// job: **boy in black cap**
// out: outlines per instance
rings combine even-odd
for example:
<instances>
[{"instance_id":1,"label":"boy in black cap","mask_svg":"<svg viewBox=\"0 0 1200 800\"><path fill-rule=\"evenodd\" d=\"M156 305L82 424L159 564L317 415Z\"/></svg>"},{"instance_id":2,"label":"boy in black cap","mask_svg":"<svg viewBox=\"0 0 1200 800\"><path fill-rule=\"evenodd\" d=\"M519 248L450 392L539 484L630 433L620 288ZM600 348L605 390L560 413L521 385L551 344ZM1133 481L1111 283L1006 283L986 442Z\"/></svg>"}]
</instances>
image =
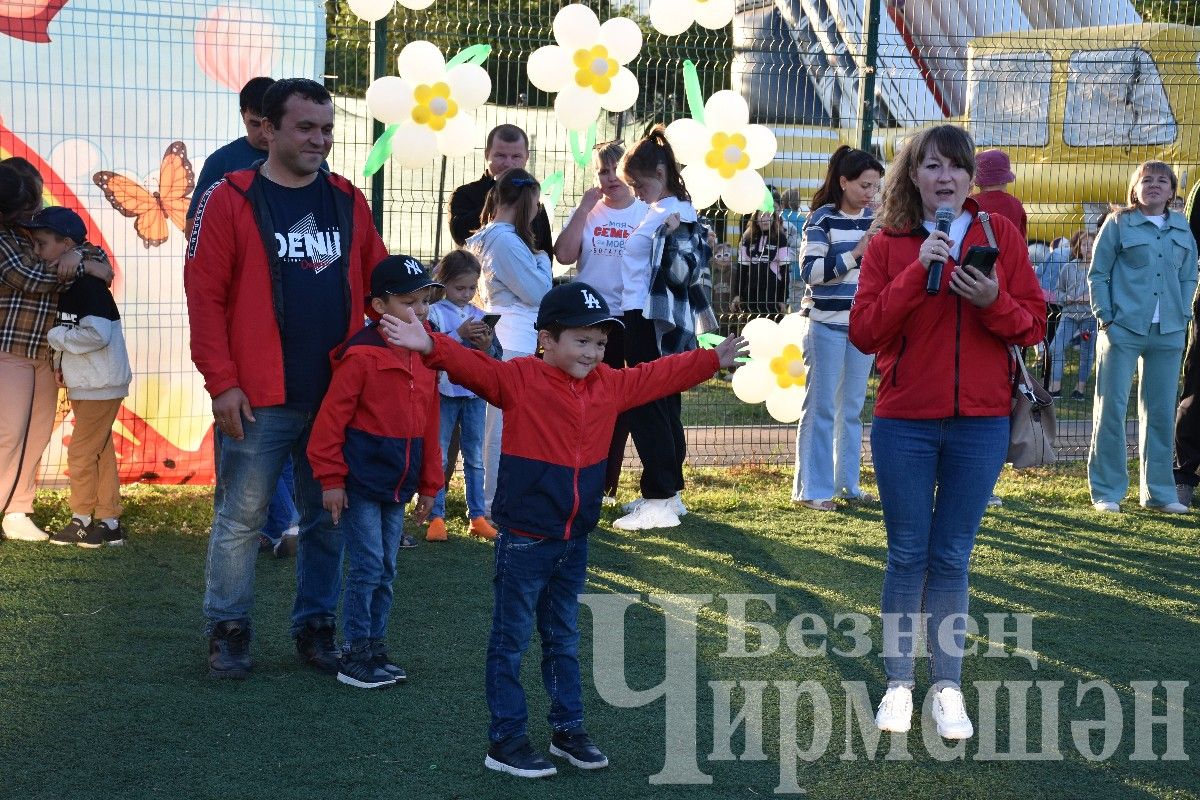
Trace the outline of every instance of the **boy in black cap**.
<instances>
[{"instance_id":1,"label":"boy in black cap","mask_svg":"<svg viewBox=\"0 0 1200 800\"><path fill-rule=\"evenodd\" d=\"M118 310L106 282L85 272L60 298L56 325L47 332L47 340L54 353L55 372L67 390L75 420L68 449L71 520L49 539L52 544L90 548L124 544L125 536L119 521L122 511L118 468L112 438L113 425L129 387L132 375ZM39 259L50 263L87 241L87 228L78 214L68 208L54 206L41 209L25 226L30 232Z\"/></svg>"},{"instance_id":2,"label":"boy in black cap","mask_svg":"<svg viewBox=\"0 0 1200 800\"><path fill-rule=\"evenodd\" d=\"M427 516L443 480L439 442L439 400L435 373L410 351L390 347L375 324L369 324L334 351L332 380L315 419L307 450L314 478L323 486L323 505L337 526L344 519L344 538L349 571L343 599L344 652L337 677L339 681L359 688L381 688L406 679L405 671L389 661L385 639L392 600L397 552L403 532L405 507L414 494L419 495L412 517L418 523ZM381 260L371 275L371 305L378 314L400 315L425 325L431 287L438 287L415 258L397 254Z\"/></svg>"},{"instance_id":3,"label":"boy in black cap","mask_svg":"<svg viewBox=\"0 0 1200 800\"><path fill-rule=\"evenodd\" d=\"M494 612L487 657L486 691L491 717L486 767L522 777L535 778L556 774L556 768L530 744L526 731L527 709L519 678L521 660L536 621L542 640L542 675L550 701L551 753L582 769L604 768L609 762L584 730L578 650L578 596L585 586L588 535L599 519L609 444L618 413L706 381L721 367L730 367L746 343L739 336L726 339L714 350L697 350L618 370L601 363L609 330L622 323L612 316L603 297L586 283L575 282L551 289L542 299L536 324L542 359L530 356L501 363L439 334L432 335L410 314L384 316L379 326L389 343L421 353L428 368L445 370L450 378L503 410L505 417L500 468L492 515L499 530L495 545Z\"/></svg>"}]
</instances>

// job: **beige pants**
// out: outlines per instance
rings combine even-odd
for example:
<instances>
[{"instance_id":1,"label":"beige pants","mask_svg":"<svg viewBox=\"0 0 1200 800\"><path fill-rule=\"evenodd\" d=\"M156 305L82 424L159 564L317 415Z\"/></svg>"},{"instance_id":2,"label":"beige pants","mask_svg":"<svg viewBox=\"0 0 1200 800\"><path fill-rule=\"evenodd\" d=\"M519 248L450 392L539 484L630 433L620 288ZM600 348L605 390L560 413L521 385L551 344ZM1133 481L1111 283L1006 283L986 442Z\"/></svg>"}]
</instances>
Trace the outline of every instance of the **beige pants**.
<instances>
[{"instance_id":1,"label":"beige pants","mask_svg":"<svg viewBox=\"0 0 1200 800\"><path fill-rule=\"evenodd\" d=\"M122 403L121 399L107 400L71 400L75 421L68 448L68 464L70 487L70 507L73 514L101 519L120 517L122 510L120 501L118 472L112 436L113 424Z\"/></svg>"},{"instance_id":2,"label":"beige pants","mask_svg":"<svg viewBox=\"0 0 1200 800\"><path fill-rule=\"evenodd\" d=\"M35 480L40 459L52 435L58 392L51 363L47 360L36 360L0 351L0 508L12 494L5 511L27 513L32 511L35 492Z\"/></svg>"}]
</instances>

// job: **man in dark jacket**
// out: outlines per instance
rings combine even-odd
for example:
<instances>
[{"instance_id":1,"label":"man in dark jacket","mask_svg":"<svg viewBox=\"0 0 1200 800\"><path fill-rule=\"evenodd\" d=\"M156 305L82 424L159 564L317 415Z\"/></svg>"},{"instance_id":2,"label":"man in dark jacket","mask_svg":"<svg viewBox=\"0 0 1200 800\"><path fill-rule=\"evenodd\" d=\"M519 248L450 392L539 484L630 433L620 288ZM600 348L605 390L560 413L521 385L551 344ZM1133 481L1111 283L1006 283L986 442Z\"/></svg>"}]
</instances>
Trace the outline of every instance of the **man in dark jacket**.
<instances>
[{"instance_id":1,"label":"man in dark jacket","mask_svg":"<svg viewBox=\"0 0 1200 800\"><path fill-rule=\"evenodd\" d=\"M487 136L484 155L488 163L486 171L479 180L458 187L453 193L450 200L450 226L452 238L460 247L471 234L482 226L481 216L488 191L495 185L497 178L507 170L513 168L525 168L529 157L529 142L526 133L519 127L509 124L502 124L492 129ZM551 227L544 207L539 207L538 213L533 220L532 227L536 248L550 254L553 250Z\"/></svg>"},{"instance_id":2,"label":"man in dark jacket","mask_svg":"<svg viewBox=\"0 0 1200 800\"><path fill-rule=\"evenodd\" d=\"M216 429L216 488L207 566L204 610L210 642L210 676L244 678L249 670L250 613L258 536L283 463L291 455L301 519L297 560L297 589L291 631L301 656L319 670L334 675L339 667L334 622L342 571L342 538L322 506L322 493L305 456L311 425L331 379L330 351L362 326L370 270L387 255L364 197L347 179L320 169L332 145L334 111L330 96L320 84L303 78L277 81L264 96L263 109L270 156L259 167L232 172L207 190L198 204L185 264L185 287L190 317L192 357L211 396Z\"/></svg>"}]
</instances>

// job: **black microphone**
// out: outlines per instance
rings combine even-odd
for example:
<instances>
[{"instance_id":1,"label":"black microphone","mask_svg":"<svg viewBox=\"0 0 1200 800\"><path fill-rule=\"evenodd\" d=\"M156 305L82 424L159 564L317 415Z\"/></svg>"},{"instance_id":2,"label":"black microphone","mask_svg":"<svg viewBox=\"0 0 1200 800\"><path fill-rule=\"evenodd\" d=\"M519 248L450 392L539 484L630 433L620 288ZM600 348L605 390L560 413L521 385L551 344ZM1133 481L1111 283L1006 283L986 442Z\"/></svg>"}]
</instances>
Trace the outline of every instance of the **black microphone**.
<instances>
[{"instance_id":1,"label":"black microphone","mask_svg":"<svg viewBox=\"0 0 1200 800\"><path fill-rule=\"evenodd\" d=\"M929 296L939 294L944 262L937 260L929 263L926 291ZM937 230L948 235L952 223L956 215L950 207L944 206L938 209L935 216Z\"/></svg>"}]
</instances>

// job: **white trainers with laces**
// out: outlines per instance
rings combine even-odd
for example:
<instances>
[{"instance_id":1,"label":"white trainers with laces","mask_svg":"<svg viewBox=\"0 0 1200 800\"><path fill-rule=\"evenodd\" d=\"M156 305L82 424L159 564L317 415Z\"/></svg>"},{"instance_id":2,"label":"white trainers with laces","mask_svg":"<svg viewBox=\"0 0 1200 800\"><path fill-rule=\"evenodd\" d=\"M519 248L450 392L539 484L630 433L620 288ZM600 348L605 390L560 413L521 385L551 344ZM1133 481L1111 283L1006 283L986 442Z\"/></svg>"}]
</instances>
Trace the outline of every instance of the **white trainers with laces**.
<instances>
[{"instance_id":1,"label":"white trainers with laces","mask_svg":"<svg viewBox=\"0 0 1200 800\"><path fill-rule=\"evenodd\" d=\"M686 516L689 512L681 498L681 493L677 492L672 498L668 498L671 504L671 510L679 517ZM639 498L622 505L621 509L623 513L630 514L646 502L646 498ZM609 505L606 497L604 505Z\"/></svg>"},{"instance_id":2,"label":"white trainers with laces","mask_svg":"<svg viewBox=\"0 0 1200 800\"><path fill-rule=\"evenodd\" d=\"M11 540L33 542L44 542L50 538L49 534L37 526L25 513L17 512L4 514L2 526L4 537Z\"/></svg>"},{"instance_id":3,"label":"white trainers with laces","mask_svg":"<svg viewBox=\"0 0 1200 800\"><path fill-rule=\"evenodd\" d=\"M672 499L672 509L678 517L683 517L689 513L681 498L681 493L677 492Z\"/></svg>"},{"instance_id":4,"label":"white trainers with laces","mask_svg":"<svg viewBox=\"0 0 1200 800\"><path fill-rule=\"evenodd\" d=\"M879 704L875 719L878 730L902 733L910 731L913 711L912 689L902 686L889 687Z\"/></svg>"},{"instance_id":5,"label":"white trainers with laces","mask_svg":"<svg viewBox=\"0 0 1200 800\"><path fill-rule=\"evenodd\" d=\"M673 500L669 498L658 500L643 500L641 504L636 506L632 512L614 521L613 527L622 530L636 530L675 527L680 524L679 518L672 508Z\"/></svg>"},{"instance_id":6,"label":"white trainers with laces","mask_svg":"<svg viewBox=\"0 0 1200 800\"><path fill-rule=\"evenodd\" d=\"M624 514L629 514L633 512L645 502L644 498L640 497L634 500L624 503L621 507L621 512Z\"/></svg>"},{"instance_id":7,"label":"white trainers with laces","mask_svg":"<svg viewBox=\"0 0 1200 800\"><path fill-rule=\"evenodd\" d=\"M944 738L956 740L969 738L974 734L973 726L966 712L962 692L957 688L947 686L935 693L932 703L932 713L937 729L938 735Z\"/></svg>"},{"instance_id":8,"label":"white trainers with laces","mask_svg":"<svg viewBox=\"0 0 1200 800\"><path fill-rule=\"evenodd\" d=\"M1099 501L1092 504L1095 511L1107 513L1120 513L1120 507L1118 503L1111 501Z\"/></svg>"}]
</instances>

